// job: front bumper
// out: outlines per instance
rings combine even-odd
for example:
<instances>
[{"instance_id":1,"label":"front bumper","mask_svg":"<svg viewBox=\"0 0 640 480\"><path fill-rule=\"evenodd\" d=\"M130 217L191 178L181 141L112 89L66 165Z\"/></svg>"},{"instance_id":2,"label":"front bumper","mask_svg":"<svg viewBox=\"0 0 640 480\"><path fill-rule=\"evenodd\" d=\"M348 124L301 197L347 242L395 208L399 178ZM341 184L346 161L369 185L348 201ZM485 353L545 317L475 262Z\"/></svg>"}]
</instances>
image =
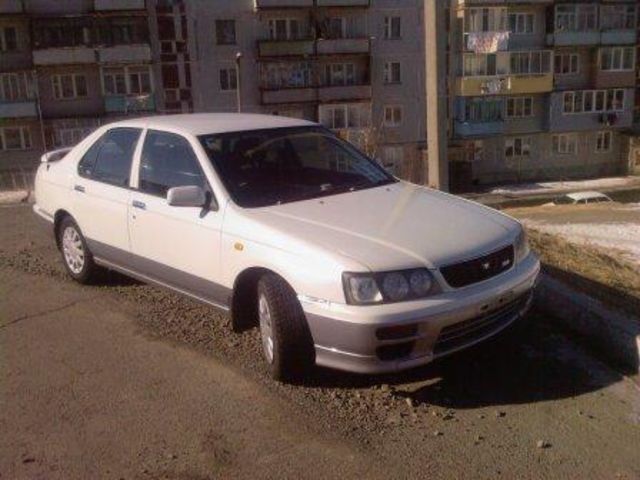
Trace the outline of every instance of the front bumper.
<instances>
[{"instance_id":1,"label":"front bumper","mask_svg":"<svg viewBox=\"0 0 640 480\"><path fill-rule=\"evenodd\" d=\"M361 306L312 302L301 299L315 345L316 363L322 366L360 373L383 373L399 371L428 363L434 359L468 347L495 335L523 316L529 309L540 269L540 263L535 254L531 254L509 271L488 280L466 287L451 290L427 299L383 305ZM380 327L417 326L407 337L380 340Z\"/></svg>"}]
</instances>

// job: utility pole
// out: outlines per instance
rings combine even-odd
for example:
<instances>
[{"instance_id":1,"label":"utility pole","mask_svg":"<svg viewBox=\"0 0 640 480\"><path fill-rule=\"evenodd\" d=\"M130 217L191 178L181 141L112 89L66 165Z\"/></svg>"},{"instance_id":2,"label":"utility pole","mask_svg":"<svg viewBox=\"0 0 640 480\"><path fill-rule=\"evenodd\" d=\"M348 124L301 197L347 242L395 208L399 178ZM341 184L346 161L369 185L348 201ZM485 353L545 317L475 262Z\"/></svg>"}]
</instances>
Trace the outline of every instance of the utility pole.
<instances>
[{"instance_id":1,"label":"utility pole","mask_svg":"<svg viewBox=\"0 0 640 480\"><path fill-rule=\"evenodd\" d=\"M441 190L448 191L449 187L449 175L447 145L447 101L448 97L446 63L447 47L447 34L445 10L450 0L424 0L424 8L426 87L428 163L428 185Z\"/></svg>"}]
</instances>

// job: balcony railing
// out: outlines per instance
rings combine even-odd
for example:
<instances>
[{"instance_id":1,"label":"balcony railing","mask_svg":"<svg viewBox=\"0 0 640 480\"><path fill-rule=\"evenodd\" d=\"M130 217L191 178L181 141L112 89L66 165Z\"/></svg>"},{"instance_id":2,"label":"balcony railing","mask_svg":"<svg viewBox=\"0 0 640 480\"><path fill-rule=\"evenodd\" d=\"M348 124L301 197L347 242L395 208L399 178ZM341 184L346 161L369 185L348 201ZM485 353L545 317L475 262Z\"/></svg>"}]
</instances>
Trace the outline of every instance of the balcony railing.
<instances>
[{"instance_id":1,"label":"balcony railing","mask_svg":"<svg viewBox=\"0 0 640 480\"><path fill-rule=\"evenodd\" d=\"M317 6L322 7L370 7L370 0L317 0Z\"/></svg>"},{"instance_id":2,"label":"balcony railing","mask_svg":"<svg viewBox=\"0 0 640 480\"><path fill-rule=\"evenodd\" d=\"M151 51L149 45L122 45L100 48L98 50L98 59L100 63L143 63L151 61Z\"/></svg>"},{"instance_id":3,"label":"balcony railing","mask_svg":"<svg viewBox=\"0 0 640 480\"><path fill-rule=\"evenodd\" d=\"M5 102L0 102L0 118L12 118L33 117L37 116L36 102L33 100L26 99L24 100Z\"/></svg>"},{"instance_id":4,"label":"balcony railing","mask_svg":"<svg viewBox=\"0 0 640 480\"><path fill-rule=\"evenodd\" d=\"M145 0L94 0L94 7L96 11L125 10L145 10Z\"/></svg>"},{"instance_id":5,"label":"balcony railing","mask_svg":"<svg viewBox=\"0 0 640 480\"><path fill-rule=\"evenodd\" d=\"M273 8L285 8L308 7L313 7L313 0L254 0L254 5L256 9Z\"/></svg>"},{"instance_id":6,"label":"balcony railing","mask_svg":"<svg viewBox=\"0 0 640 480\"><path fill-rule=\"evenodd\" d=\"M139 112L146 112L155 110L155 99L153 94L134 96L133 94L129 96L121 95L110 95L104 97L104 101L105 111L108 113L122 113L127 114Z\"/></svg>"},{"instance_id":7,"label":"balcony railing","mask_svg":"<svg viewBox=\"0 0 640 480\"><path fill-rule=\"evenodd\" d=\"M314 40L310 39L303 39L301 40L264 40L258 41L258 47L260 57L285 56L308 56L314 54Z\"/></svg>"},{"instance_id":8,"label":"balcony railing","mask_svg":"<svg viewBox=\"0 0 640 480\"><path fill-rule=\"evenodd\" d=\"M50 48L33 50L33 63L36 65L52 65L75 64L81 64L96 63L97 59L95 49L87 46L79 46L77 47L68 47Z\"/></svg>"},{"instance_id":9,"label":"balcony railing","mask_svg":"<svg viewBox=\"0 0 640 480\"><path fill-rule=\"evenodd\" d=\"M368 84L363 85L335 86L328 86L320 87L318 91L318 99L320 102L343 101L370 99L372 96L372 87Z\"/></svg>"},{"instance_id":10,"label":"balcony railing","mask_svg":"<svg viewBox=\"0 0 640 480\"><path fill-rule=\"evenodd\" d=\"M343 38L341 39L322 39L317 41L317 54L368 54L370 50L370 43L368 38Z\"/></svg>"},{"instance_id":11,"label":"balcony railing","mask_svg":"<svg viewBox=\"0 0 640 480\"><path fill-rule=\"evenodd\" d=\"M317 98L316 89L312 87L304 87L300 88L287 88L272 90L262 90L261 95L263 105L264 104L278 104L301 103L306 103L315 102Z\"/></svg>"},{"instance_id":12,"label":"balcony railing","mask_svg":"<svg viewBox=\"0 0 640 480\"><path fill-rule=\"evenodd\" d=\"M551 92L553 89L553 74L547 73L545 74L519 75L506 75L483 77L460 77L457 79L456 90L457 94L463 96L500 95L509 94L540 93Z\"/></svg>"}]
</instances>

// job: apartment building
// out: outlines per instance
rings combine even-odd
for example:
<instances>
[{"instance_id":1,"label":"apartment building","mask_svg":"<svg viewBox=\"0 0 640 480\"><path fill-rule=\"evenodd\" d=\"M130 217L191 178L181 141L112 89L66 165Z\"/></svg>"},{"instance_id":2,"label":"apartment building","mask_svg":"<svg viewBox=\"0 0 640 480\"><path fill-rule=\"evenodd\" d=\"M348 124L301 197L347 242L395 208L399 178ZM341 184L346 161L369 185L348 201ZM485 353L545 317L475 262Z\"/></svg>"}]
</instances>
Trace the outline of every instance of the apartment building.
<instances>
[{"instance_id":1,"label":"apartment building","mask_svg":"<svg viewBox=\"0 0 640 480\"><path fill-rule=\"evenodd\" d=\"M243 111L270 113L318 121L360 146L391 170L419 182L424 181L425 114L422 4L421 0L234 0L194 0L187 2L187 12L193 37L191 42L194 107L196 111L235 111L239 105Z\"/></svg>"},{"instance_id":2,"label":"apartment building","mask_svg":"<svg viewBox=\"0 0 640 480\"><path fill-rule=\"evenodd\" d=\"M506 1L459 0L452 3L450 24L450 156L452 175L460 188L473 184L601 176L627 173L630 137L639 118L635 114L638 73L638 3L634 1L554 1L550 0Z\"/></svg>"},{"instance_id":3,"label":"apartment building","mask_svg":"<svg viewBox=\"0 0 640 480\"><path fill-rule=\"evenodd\" d=\"M44 150L74 145L103 122L129 115L139 115L157 111L147 13L144 0L68 0L62 3L43 0L4 0L0 4L0 163L2 169L31 168Z\"/></svg>"}]
</instances>

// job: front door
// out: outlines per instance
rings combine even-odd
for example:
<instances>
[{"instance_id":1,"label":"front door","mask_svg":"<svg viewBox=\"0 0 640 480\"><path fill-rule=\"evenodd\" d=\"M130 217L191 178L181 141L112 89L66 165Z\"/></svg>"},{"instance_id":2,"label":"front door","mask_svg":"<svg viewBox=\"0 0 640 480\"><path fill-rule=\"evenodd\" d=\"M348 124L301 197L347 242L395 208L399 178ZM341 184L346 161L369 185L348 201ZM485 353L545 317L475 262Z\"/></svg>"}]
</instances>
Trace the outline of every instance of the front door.
<instances>
[{"instance_id":1,"label":"front door","mask_svg":"<svg viewBox=\"0 0 640 480\"><path fill-rule=\"evenodd\" d=\"M229 290L219 285L221 232L223 214L217 208L213 199L210 205L202 207L182 207L170 206L166 199L168 189L176 186L196 185L202 187L212 199L213 194L199 161L188 139L180 135L168 132L148 130L143 141L136 190L132 193L129 217L129 228L132 252L138 270L155 280L221 306L227 306Z\"/></svg>"}]
</instances>

